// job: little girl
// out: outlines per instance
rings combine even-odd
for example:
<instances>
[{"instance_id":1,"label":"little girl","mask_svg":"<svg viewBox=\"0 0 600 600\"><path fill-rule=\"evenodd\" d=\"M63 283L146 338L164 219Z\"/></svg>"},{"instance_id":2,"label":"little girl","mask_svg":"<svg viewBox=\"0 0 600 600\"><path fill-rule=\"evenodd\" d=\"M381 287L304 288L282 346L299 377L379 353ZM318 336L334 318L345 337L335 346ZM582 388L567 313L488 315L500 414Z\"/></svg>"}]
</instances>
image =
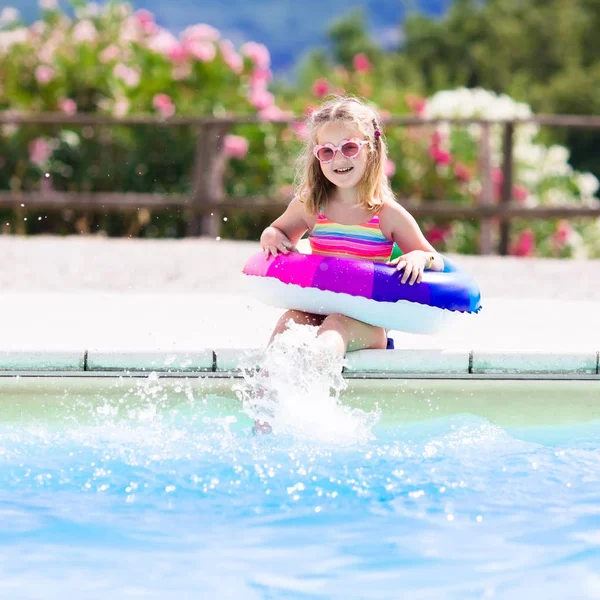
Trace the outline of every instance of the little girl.
<instances>
[{"instance_id":1,"label":"little girl","mask_svg":"<svg viewBox=\"0 0 600 600\"><path fill-rule=\"evenodd\" d=\"M380 118L374 110L355 98L336 97L311 114L309 121L309 139L299 163L297 193L284 213L263 231L260 240L266 258L296 251L296 245L307 231L312 253L316 254L386 263L402 271L401 282L408 285L419 284L425 270L444 270L443 260L423 235L416 221L395 199L385 172L387 154ZM318 327L318 336L326 348L342 358L347 351L363 349L386 349L388 336L383 328L364 323L342 314L318 315L290 309L279 320L270 338L270 342L287 328L290 321ZM257 420L253 431L267 433L271 429L268 423ZM395 260L390 260L394 242L401 248L403 255Z\"/></svg>"},{"instance_id":2,"label":"little girl","mask_svg":"<svg viewBox=\"0 0 600 600\"><path fill-rule=\"evenodd\" d=\"M312 253L316 254L386 263L404 271L401 278L403 284L412 285L421 281L424 270L444 270L443 259L425 238L415 220L395 199L385 172L387 149L383 138L380 118L374 110L355 98L336 97L311 114L308 125L310 133L305 150L300 159L299 182L296 195L284 213L263 231L260 241L266 257L296 251L296 245L307 230ZM364 323L341 314L319 315L290 309L279 320L269 341L286 329L290 321L319 327L318 335L327 346L340 355L360 349L385 349L387 345L386 331L382 328ZM390 260L394 241L404 253L400 258Z\"/></svg>"}]
</instances>

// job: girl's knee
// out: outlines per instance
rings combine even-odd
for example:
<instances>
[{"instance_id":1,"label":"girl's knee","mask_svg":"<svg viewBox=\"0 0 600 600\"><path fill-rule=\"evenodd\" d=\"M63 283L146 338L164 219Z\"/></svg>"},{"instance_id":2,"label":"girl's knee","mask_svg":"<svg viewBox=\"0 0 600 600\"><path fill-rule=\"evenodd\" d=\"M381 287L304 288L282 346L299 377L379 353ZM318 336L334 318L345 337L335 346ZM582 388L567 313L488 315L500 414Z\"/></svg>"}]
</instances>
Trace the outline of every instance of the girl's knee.
<instances>
[{"instance_id":1,"label":"girl's knee","mask_svg":"<svg viewBox=\"0 0 600 600\"><path fill-rule=\"evenodd\" d=\"M327 316L324 320L321 327L323 329L334 329L338 331L344 331L350 329L352 323L356 322L355 320L347 316L338 313L334 313Z\"/></svg>"},{"instance_id":2,"label":"girl's knee","mask_svg":"<svg viewBox=\"0 0 600 600\"><path fill-rule=\"evenodd\" d=\"M280 319L280 322L286 324L291 320L293 322L302 325L315 325L321 321L323 318L313 314L298 310L293 309L285 312Z\"/></svg>"}]
</instances>

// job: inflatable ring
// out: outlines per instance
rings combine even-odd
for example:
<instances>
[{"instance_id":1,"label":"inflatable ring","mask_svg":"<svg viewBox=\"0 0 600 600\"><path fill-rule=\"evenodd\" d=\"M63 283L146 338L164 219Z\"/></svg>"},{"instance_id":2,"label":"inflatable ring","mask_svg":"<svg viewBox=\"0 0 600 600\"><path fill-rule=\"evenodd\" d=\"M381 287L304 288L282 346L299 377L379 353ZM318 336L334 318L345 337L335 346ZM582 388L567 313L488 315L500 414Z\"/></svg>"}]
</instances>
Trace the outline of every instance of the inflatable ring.
<instances>
[{"instance_id":1,"label":"inflatable ring","mask_svg":"<svg viewBox=\"0 0 600 600\"><path fill-rule=\"evenodd\" d=\"M443 256L445 267L443 272L426 271L421 282L413 285L401 282L402 273L395 268L382 263L300 253L296 252L266 259L262 251L248 258L243 270L255 297L266 304L281 308L300 310L311 313L324 315L339 313L370 324L400 331L425 334L438 332L453 315L478 312L481 308L480 293L477 284L450 259Z\"/></svg>"}]
</instances>

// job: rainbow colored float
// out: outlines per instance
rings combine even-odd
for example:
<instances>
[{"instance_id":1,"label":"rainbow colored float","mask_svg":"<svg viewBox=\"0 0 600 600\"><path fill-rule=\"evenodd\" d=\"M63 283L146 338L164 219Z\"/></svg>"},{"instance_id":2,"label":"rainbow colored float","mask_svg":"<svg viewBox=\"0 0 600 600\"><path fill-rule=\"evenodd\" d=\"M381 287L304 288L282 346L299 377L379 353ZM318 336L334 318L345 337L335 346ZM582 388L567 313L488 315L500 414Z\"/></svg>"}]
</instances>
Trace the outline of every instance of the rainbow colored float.
<instances>
[{"instance_id":1,"label":"rainbow colored float","mask_svg":"<svg viewBox=\"0 0 600 600\"><path fill-rule=\"evenodd\" d=\"M266 259L262 251L248 258L243 271L255 297L266 304L281 308L294 309L321 315L340 313L364 322L389 329L414 333L428 334L438 332L454 315L479 312L481 308L480 292L476 283L451 260L444 256L445 268L443 272L426 271L420 283L411 285L401 282L402 273L385 264L295 252Z\"/></svg>"}]
</instances>

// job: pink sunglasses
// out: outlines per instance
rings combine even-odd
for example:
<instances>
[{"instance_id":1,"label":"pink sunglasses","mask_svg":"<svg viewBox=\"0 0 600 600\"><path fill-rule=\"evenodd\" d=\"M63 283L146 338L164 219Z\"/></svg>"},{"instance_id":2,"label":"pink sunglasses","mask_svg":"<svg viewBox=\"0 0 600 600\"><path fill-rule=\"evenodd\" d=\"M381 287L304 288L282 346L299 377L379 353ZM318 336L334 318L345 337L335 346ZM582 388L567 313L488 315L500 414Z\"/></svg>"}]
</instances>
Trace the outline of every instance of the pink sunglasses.
<instances>
[{"instance_id":1,"label":"pink sunglasses","mask_svg":"<svg viewBox=\"0 0 600 600\"><path fill-rule=\"evenodd\" d=\"M315 146L313 152L317 159L322 163L329 163L333 161L336 151L340 151L343 156L350 159L356 158L361 150L362 146L368 143L368 141L355 138L348 140L344 140L337 146L330 143Z\"/></svg>"}]
</instances>

